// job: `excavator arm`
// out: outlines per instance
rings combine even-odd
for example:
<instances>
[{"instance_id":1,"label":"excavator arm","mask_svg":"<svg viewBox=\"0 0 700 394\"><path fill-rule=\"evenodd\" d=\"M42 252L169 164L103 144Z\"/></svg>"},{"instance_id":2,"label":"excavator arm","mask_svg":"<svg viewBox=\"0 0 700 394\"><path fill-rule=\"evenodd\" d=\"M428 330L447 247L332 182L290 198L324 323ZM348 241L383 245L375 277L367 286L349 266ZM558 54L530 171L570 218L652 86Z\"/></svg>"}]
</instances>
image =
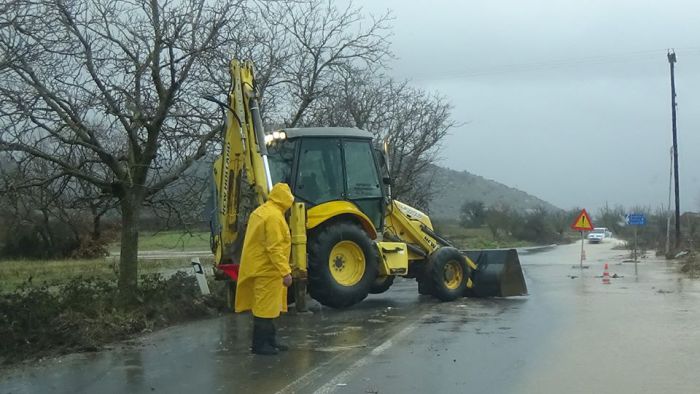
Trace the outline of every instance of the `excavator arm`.
<instances>
[{"instance_id":1,"label":"excavator arm","mask_svg":"<svg viewBox=\"0 0 700 394\"><path fill-rule=\"evenodd\" d=\"M526 295L527 289L516 249L494 249L492 250L475 250L459 251L468 267L469 274L467 281L468 294L481 297L502 297ZM435 231L429 217L422 212L398 201L393 200L385 218L386 224L384 239L395 241L405 242L407 247L409 260L421 263L413 266L420 267L421 272L413 274L420 278L425 269L430 270L430 263L433 257L439 257L441 248L449 248L457 251L456 246Z\"/></svg>"},{"instance_id":2,"label":"excavator arm","mask_svg":"<svg viewBox=\"0 0 700 394\"><path fill-rule=\"evenodd\" d=\"M436 261L450 255L459 257L465 262L467 272L466 294L484 297L501 297L526 295L527 289L516 249L459 251L454 244L435 231L430 216L400 201L391 199L391 189L388 185L389 201L385 217L384 240L405 243L409 262L409 276L418 278L419 283L431 274ZM383 151L377 152L383 156L381 170L387 179L390 173L387 143L385 140ZM451 249L450 253L445 253L445 249Z\"/></svg>"},{"instance_id":3,"label":"excavator arm","mask_svg":"<svg viewBox=\"0 0 700 394\"><path fill-rule=\"evenodd\" d=\"M245 196L249 196L255 206L263 204L272 185L265 141L252 62L248 61L242 63L237 60L231 60L230 65L231 86L225 110L226 114L222 142L222 154L214 161L213 176L215 208L212 214L212 240L211 245L217 266L229 265L235 262L241 250L243 226L242 203Z\"/></svg>"},{"instance_id":4,"label":"excavator arm","mask_svg":"<svg viewBox=\"0 0 700 394\"><path fill-rule=\"evenodd\" d=\"M237 279L245 226L246 213L263 203L272 187L272 179L268 159L267 140L283 137L279 132L265 135L259 105L259 94L256 88L253 63L249 61L241 62L235 59L230 62L231 85L226 104L220 103L226 112L225 125L222 138L222 153L215 159L212 176L214 207L211 220L211 248L214 255L219 278L229 279L232 286L228 286L229 305L231 305ZM305 294L306 272L306 247L305 208L303 203L295 203L291 209L290 228L292 243L292 255L291 264L295 281L294 291L301 295ZM305 304L298 301L296 309L305 309Z\"/></svg>"}]
</instances>

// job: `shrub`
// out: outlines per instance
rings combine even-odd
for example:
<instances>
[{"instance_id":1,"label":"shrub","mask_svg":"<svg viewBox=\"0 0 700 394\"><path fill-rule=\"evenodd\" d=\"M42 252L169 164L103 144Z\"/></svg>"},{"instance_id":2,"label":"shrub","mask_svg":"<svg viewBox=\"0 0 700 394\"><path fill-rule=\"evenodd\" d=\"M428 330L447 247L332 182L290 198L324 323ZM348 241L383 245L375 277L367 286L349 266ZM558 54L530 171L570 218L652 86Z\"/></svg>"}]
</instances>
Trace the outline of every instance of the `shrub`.
<instances>
[{"instance_id":1,"label":"shrub","mask_svg":"<svg viewBox=\"0 0 700 394\"><path fill-rule=\"evenodd\" d=\"M26 283L13 292L0 295L0 362L11 362L46 354L74 351L87 351L96 349L103 344L127 338L133 335L186 320L214 315L225 306L216 297L202 296L194 278L182 271L168 278L164 278L159 274L142 276L134 303L125 305L118 302L116 282L110 280L78 277L58 286L36 286Z\"/></svg>"}]
</instances>

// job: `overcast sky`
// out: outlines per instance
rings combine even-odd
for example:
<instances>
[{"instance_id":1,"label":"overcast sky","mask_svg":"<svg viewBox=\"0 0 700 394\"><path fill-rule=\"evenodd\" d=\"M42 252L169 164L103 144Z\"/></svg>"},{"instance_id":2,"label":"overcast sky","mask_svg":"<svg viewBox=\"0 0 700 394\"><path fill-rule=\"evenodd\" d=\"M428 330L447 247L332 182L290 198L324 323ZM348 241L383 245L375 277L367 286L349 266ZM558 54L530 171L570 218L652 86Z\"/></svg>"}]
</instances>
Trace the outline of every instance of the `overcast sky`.
<instances>
[{"instance_id":1,"label":"overcast sky","mask_svg":"<svg viewBox=\"0 0 700 394\"><path fill-rule=\"evenodd\" d=\"M634 0L448 1L361 0L353 2L371 14L391 10L394 16L392 46L397 59L391 64L393 77L410 79L414 84L446 96L454 106L454 119L464 124L453 131L444 144L442 164L457 170L465 170L521 189L563 208L584 207L595 211L606 203L660 207L667 204L671 131L670 81L666 48L675 48L677 55L676 74L681 185L681 209L700 211L700 1L652 1Z\"/></svg>"}]
</instances>

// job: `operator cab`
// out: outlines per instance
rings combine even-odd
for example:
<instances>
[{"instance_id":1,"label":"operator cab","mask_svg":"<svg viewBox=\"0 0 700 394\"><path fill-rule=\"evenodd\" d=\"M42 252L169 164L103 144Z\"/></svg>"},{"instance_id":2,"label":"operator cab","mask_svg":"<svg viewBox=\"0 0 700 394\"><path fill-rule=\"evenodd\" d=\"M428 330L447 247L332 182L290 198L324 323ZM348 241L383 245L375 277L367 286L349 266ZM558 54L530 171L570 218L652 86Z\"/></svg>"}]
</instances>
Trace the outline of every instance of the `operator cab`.
<instances>
[{"instance_id":1,"label":"operator cab","mask_svg":"<svg viewBox=\"0 0 700 394\"><path fill-rule=\"evenodd\" d=\"M288 183L297 199L306 203L308 208L330 201L344 200L352 202L366 215L370 218L376 228L382 228L385 206L384 201L385 195L378 170L379 163L372 145L372 134L355 128L291 128L274 132L268 136L268 157L273 184L279 182Z\"/></svg>"}]
</instances>

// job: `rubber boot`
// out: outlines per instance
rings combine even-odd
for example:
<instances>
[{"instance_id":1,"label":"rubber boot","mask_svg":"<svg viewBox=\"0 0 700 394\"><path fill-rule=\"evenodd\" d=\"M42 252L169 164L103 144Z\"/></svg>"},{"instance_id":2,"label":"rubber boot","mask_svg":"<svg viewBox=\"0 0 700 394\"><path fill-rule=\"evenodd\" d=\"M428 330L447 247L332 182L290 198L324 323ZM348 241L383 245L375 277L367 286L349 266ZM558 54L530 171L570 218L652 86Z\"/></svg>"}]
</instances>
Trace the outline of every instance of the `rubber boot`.
<instances>
[{"instance_id":1,"label":"rubber boot","mask_svg":"<svg viewBox=\"0 0 700 394\"><path fill-rule=\"evenodd\" d=\"M268 322L270 334L269 341L270 345L279 351L287 351L289 350L288 346L285 345L278 342L276 336L277 331L275 326L274 323L273 319L269 319L269 324Z\"/></svg>"},{"instance_id":2,"label":"rubber boot","mask_svg":"<svg viewBox=\"0 0 700 394\"><path fill-rule=\"evenodd\" d=\"M254 317L252 344L252 353L262 355L274 355L278 354L278 350L269 343L270 332L269 325L266 320L262 318Z\"/></svg>"}]
</instances>

